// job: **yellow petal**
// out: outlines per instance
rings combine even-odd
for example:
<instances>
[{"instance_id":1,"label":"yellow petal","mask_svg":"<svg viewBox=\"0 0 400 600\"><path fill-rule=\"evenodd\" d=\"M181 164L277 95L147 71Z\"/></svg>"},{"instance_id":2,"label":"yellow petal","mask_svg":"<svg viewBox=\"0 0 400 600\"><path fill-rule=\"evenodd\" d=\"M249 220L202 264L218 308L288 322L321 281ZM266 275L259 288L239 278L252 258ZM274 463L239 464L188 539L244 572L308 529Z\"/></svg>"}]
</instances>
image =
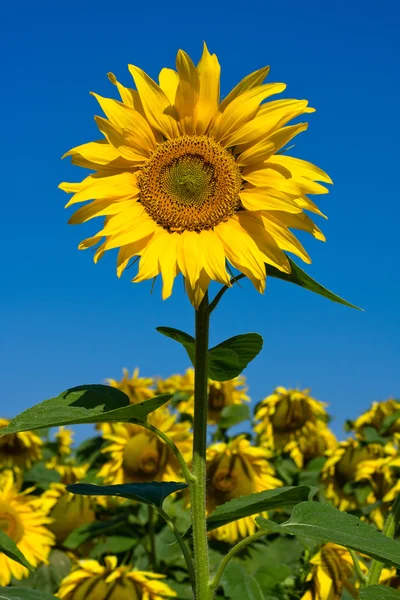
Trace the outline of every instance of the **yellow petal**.
<instances>
[{"instance_id":1,"label":"yellow petal","mask_svg":"<svg viewBox=\"0 0 400 600\"><path fill-rule=\"evenodd\" d=\"M187 294L193 306L197 309L200 305L208 289L210 281L210 278L207 274L203 268L199 273L199 277L197 281L194 290L191 286L188 280L185 278L185 286Z\"/></svg>"},{"instance_id":2,"label":"yellow petal","mask_svg":"<svg viewBox=\"0 0 400 600\"><path fill-rule=\"evenodd\" d=\"M262 162L269 158L275 151L275 147L273 143L268 139L259 142L248 149L238 156L236 161L239 166L248 166L257 163Z\"/></svg>"},{"instance_id":3,"label":"yellow petal","mask_svg":"<svg viewBox=\"0 0 400 600\"><path fill-rule=\"evenodd\" d=\"M183 275L188 281L192 288L194 288L198 279L201 266L200 262L199 233L191 231L184 231L180 236L177 248L177 257L178 265Z\"/></svg>"},{"instance_id":4,"label":"yellow petal","mask_svg":"<svg viewBox=\"0 0 400 600\"><path fill-rule=\"evenodd\" d=\"M76 211L70 218L68 222L70 224L81 224L93 218L101 216L114 215L123 211L132 206L135 200L117 201L113 199L106 199L102 200L97 200L85 205Z\"/></svg>"},{"instance_id":5,"label":"yellow petal","mask_svg":"<svg viewBox=\"0 0 400 600\"><path fill-rule=\"evenodd\" d=\"M133 223L129 230L123 229L121 232L111 236L106 242L106 248L107 250L130 244L154 234L157 226L153 220L143 214L137 222Z\"/></svg>"},{"instance_id":6,"label":"yellow petal","mask_svg":"<svg viewBox=\"0 0 400 600\"><path fill-rule=\"evenodd\" d=\"M122 273L127 266L132 257L140 254L146 246L148 242L151 238L152 234L151 233L148 237L141 238L130 244L123 246L119 249L117 261L117 276L121 277Z\"/></svg>"},{"instance_id":7,"label":"yellow petal","mask_svg":"<svg viewBox=\"0 0 400 600\"><path fill-rule=\"evenodd\" d=\"M294 199L283 193L271 188L253 187L245 187L239 194L242 203L245 208L250 211L269 210L283 210L292 213L300 213L301 209Z\"/></svg>"},{"instance_id":8,"label":"yellow petal","mask_svg":"<svg viewBox=\"0 0 400 600\"><path fill-rule=\"evenodd\" d=\"M225 285L230 286L230 278L226 270L226 259L223 245L219 237L214 231L208 230L203 230L200 234L200 238L202 245L202 263L203 267L211 279Z\"/></svg>"},{"instance_id":9,"label":"yellow petal","mask_svg":"<svg viewBox=\"0 0 400 600\"><path fill-rule=\"evenodd\" d=\"M155 234L147 244L141 254L138 273L133 279L132 281L136 283L138 282L156 277L160 273L159 258L162 249L163 237L157 234L157 231Z\"/></svg>"},{"instance_id":10,"label":"yellow petal","mask_svg":"<svg viewBox=\"0 0 400 600\"><path fill-rule=\"evenodd\" d=\"M89 176L93 182L88 185L83 189L74 194L66 205L66 207L76 203L92 199L121 198L125 199L136 196L139 190L137 186L136 175L129 173L122 173L120 174L96 178L98 177ZM64 185L69 185L63 183L58 187L65 189Z\"/></svg>"},{"instance_id":11,"label":"yellow petal","mask_svg":"<svg viewBox=\"0 0 400 600\"><path fill-rule=\"evenodd\" d=\"M220 224L213 229L222 241L227 258L232 263L234 267L240 270L244 267L248 269L252 274L254 278L260 281L265 280L265 270L263 257L257 246L250 236L246 234L235 219L231 218L228 222Z\"/></svg>"},{"instance_id":12,"label":"yellow petal","mask_svg":"<svg viewBox=\"0 0 400 600\"><path fill-rule=\"evenodd\" d=\"M109 144L107 140L101 140L97 141L91 142L72 148L71 150L64 154L62 158L76 154L78 154L90 161L101 165L105 165L119 158L119 154L112 145Z\"/></svg>"},{"instance_id":13,"label":"yellow petal","mask_svg":"<svg viewBox=\"0 0 400 600\"><path fill-rule=\"evenodd\" d=\"M179 129L177 124L173 117L166 113L166 110L171 107L170 103L167 97L160 87L142 70L132 65L129 65L130 72L134 80L147 118L151 126L161 132L168 139L172 139L179 136Z\"/></svg>"},{"instance_id":14,"label":"yellow petal","mask_svg":"<svg viewBox=\"0 0 400 600\"><path fill-rule=\"evenodd\" d=\"M302 196L295 198L294 199L294 200L298 206L304 210L307 210L314 213L319 215L326 219L327 219L327 216L323 213L320 210L317 205L306 196L302 194Z\"/></svg>"},{"instance_id":15,"label":"yellow petal","mask_svg":"<svg viewBox=\"0 0 400 600\"><path fill-rule=\"evenodd\" d=\"M264 261L284 272L291 273L290 264L285 254L279 247L272 236L268 232L265 227L261 217L257 214L243 211L236 214L238 222L243 229L255 242L263 257Z\"/></svg>"},{"instance_id":16,"label":"yellow petal","mask_svg":"<svg viewBox=\"0 0 400 600\"><path fill-rule=\"evenodd\" d=\"M168 68L163 68L159 74L159 85L160 87L167 97L171 105L174 105L176 93L179 82L179 77L177 72L172 69Z\"/></svg>"},{"instance_id":17,"label":"yellow petal","mask_svg":"<svg viewBox=\"0 0 400 600\"><path fill-rule=\"evenodd\" d=\"M277 244L282 250L291 252L302 259L306 263L311 264L311 259L301 244L297 239L282 222L277 219L270 213L262 213L262 219L266 230L274 239Z\"/></svg>"},{"instance_id":18,"label":"yellow petal","mask_svg":"<svg viewBox=\"0 0 400 600\"><path fill-rule=\"evenodd\" d=\"M179 82L175 98L175 107L178 115L181 128L183 132L189 135L194 134L196 125L195 110L198 101L200 85L199 78L196 68L191 59L184 51L180 50L177 52L176 65L179 77Z\"/></svg>"},{"instance_id":19,"label":"yellow petal","mask_svg":"<svg viewBox=\"0 0 400 600\"><path fill-rule=\"evenodd\" d=\"M136 91L130 88L127 88L118 82L118 81L113 73L109 72L107 75L111 83L116 86L120 94L121 99L124 104L134 109L134 92Z\"/></svg>"},{"instance_id":20,"label":"yellow petal","mask_svg":"<svg viewBox=\"0 0 400 600\"><path fill-rule=\"evenodd\" d=\"M276 152L288 143L294 137L308 128L308 123L300 123L300 124L284 127L280 129L274 133L269 137L269 141L275 145L275 150Z\"/></svg>"},{"instance_id":21,"label":"yellow petal","mask_svg":"<svg viewBox=\"0 0 400 600\"><path fill-rule=\"evenodd\" d=\"M102 97L94 93L92 93L99 103L103 111L107 117L115 126L121 130L128 130L134 138L138 149L142 148L147 156L156 148L156 141L150 126L144 117L137 111L130 107L111 99Z\"/></svg>"},{"instance_id":22,"label":"yellow petal","mask_svg":"<svg viewBox=\"0 0 400 600\"><path fill-rule=\"evenodd\" d=\"M121 211L117 214L107 217L104 227L101 231L98 232L98 235L108 236L115 235L119 232L123 231L127 231L132 227L134 227L141 222L141 218L148 219L143 206L138 202L134 202L127 210Z\"/></svg>"},{"instance_id":23,"label":"yellow petal","mask_svg":"<svg viewBox=\"0 0 400 600\"><path fill-rule=\"evenodd\" d=\"M250 120L254 118L258 110L260 103L268 97L274 94L282 92L285 88L285 84L277 83L272 84L267 84L250 89L244 92L230 103L222 114L218 118L212 132L216 140L222 143L238 128L242 126Z\"/></svg>"},{"instance_id":24,"label":"yellow petal","mask_svg":"<svg viewBox=\"0 0 400 600\"><path fill-rule=\"evenodd\" d=\"M127 160L131 163L142 164L149 156L150 152L144 148L137 146L135 135L128 131L120 129L110 121L101 117L96 116L95 119L97 125L100 131L102 132L109 142L123 158Z\"/></svg>"},{"instance_id":25,"label":"yellow petal","mask_svg":"<svg viewBox=\"0 0 400 600\"><path fill-rule=\"evenodd\" d=\"M299 229L310 233L317 239L321 241L327 241L324 235L322 232L312 220L307 215L302 212L298 214L289 214L285 212L278 211L274 211L272 216L282 222L283 222L286 227L290 228Z\"/></svg>"},{"instance_id":26,"label":"yellow petal","mask_svg":"<svg viewBox=\"0 0 400 600\"><path fill-rule=\"evenodd\" d=\"M160 270L163 282L162 291L162 298L165 300L171 295L175 277L179 274L180 271L177 262L177 248L180 236L178 233L170 233L165 230L157 234L162 237L162 250L159 256L159 262Z\"/></svg>"},{"instance_id":27,"label":"yellow petal","mask_svg":"<svg viewBox=\"0 0 400 600\"><path fill-rule=\"evenodd\" d=\"M209 125L217 114L220 94L220 67L216 54L211 55L205 43L204 42L203 54L197 66L197 70L200 84L199 95L196 111L197 118L196 131L196 135L202 135L207 129Z\"/></svg>"},{"instance_id":28,"label":"yellow petal","mask_svg":"<svg viewBox=\"0 0 400 600\"><path fill-rule=\"evenodd\" d=\"M261 85L269 73L270 68L271 67L267 66L253 72L248 75L237 84L220 104L219 108L222 113L230 103L238 96L244 92L248 90Z\"/></svg>"},{"instance_id":29,"label":"yellow petal","mask_svg":"<svg viewBox=\"0 0 400 600\"><path fill-rule=\"evenodd\" d=\"M298 176L315 181L321 181L329 184L333 183L329 175L315 165L307 161L282 154L273 157L270 162L283 166L291 172L294 179Z\"/></svg>"}]
</instances>

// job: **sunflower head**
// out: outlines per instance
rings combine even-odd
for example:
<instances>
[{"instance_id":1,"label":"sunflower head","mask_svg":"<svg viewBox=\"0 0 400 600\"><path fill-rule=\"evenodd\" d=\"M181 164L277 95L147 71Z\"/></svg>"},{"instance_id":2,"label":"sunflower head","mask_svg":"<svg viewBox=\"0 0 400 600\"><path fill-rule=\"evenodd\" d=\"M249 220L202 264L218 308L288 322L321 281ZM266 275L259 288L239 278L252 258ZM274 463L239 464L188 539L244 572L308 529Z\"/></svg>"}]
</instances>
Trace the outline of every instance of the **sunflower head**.
<instances>
[{"instance_id":1,"label":"sunflower head","mask_svg":"<svg viewBox=\"0 0 400 600\"><path fill-rule=\"evenodd\" d=\"M252 446L248 440L242 435L227 443L218 443L209 447L207 451L207 509L210 513L218 506L232 499L281 486L282 482L276 478L274 468L268 461L270 454L265 448ZM255 529L254 518L248 517L219 528L212 532L213 537L232 543L239 537L254 533Z\"/></svg>"},{"instance_id":2,"label":"sunflower head","mask_svg":"<svg viewBox=\"0 0 400 600\"><path fill-rule=\"evenodd\" d=\"M83 249L99 244L95 256L96 263L106 250L118 248L117 272L119 277L134 257L141 257L136 282L161 276L163 281L163 299L171 294L175 277L182 272L189 297L195 306L199 305L211 280L230 285L227 263L250 278L258 291L263 292L265 287L265 262L284 272L290 273L286 250L310 263L310 258L290 229L308 230L317 240L325 237L304 211L322 214L306 194L323 194L328 190L316 181L332 183L328 175L310 163L281 153L284 146L307 127L307 123L287 125L294 118L313 111L305 100L284 99L265 102L272 96L283 91L286 86L280 83L263 83L269 71L268 66L248 75L221 101L220 96L220 68L217 57L205 48L197 66L182 49L177 54L176 69L162 68L157 84L137 66L129 65L136 89L124 87L112 73L108 77L121 96L119 101L93 94L107 118L95 117L104 139L75 147L67 153L74 164L95 171L80 183L62 183L60 188L73 195L67 206L88 201L69 219L72 224L82 223L94 217L105 217L103 228L79 246Z\"/></svg>"},{"instance_id":3,"label":"sunflower head","mask_svg":"<svg viewBox=\"0 0 400 600\"><path fill-rule=\"evenodd\" d=\"M163 598L176 596L175 592L165 583L161 581L165 576L149 572L135 570L130 566L117 566L117 556L107 556L104 560L104 566L95 560L81 560L73 571L62 580L57 597L64 600L163 600Z\"/></svg>"},{"instance_id":4,"label":"sunflower head","mask_svg":"<svg viewBox=\"0 0 400 600\"><path fill-rule=\"evenodd\" d=\"M33 463L41 459L43 442L37 434L33 432L20 432L18 433L0 436L0 467L10 467L15 466L21 469L29 469ZM0 417L0 429L5 427L11 422Z\"/></svg>"},{"instance_id":5,"label":"sunflower head","mask_svg":"<svg viewBox=\"0 0 400 600\"><path fill-rule=\"evenodd\" d=\"M373 427L378 431L387 423L388 425L385 429L385 435L389 435L389 436L400 433L400 418L395 418L400 409L400 401L392 398L385 401L372 403L370 409L362 414L354 421L352 429L355 431L358 438L363 439L364 437L363 429L368 426Z\"/></svg>"},{"instance_id":6,"label":"sunflower head","mask_svg":"<svg viewBox=\"0 0 400 600\"><path fill-rule=\"evenodd\" d=\"M54 435L56 441L57 447L57 452L58 456L64 458L70 455L72 450L71 449L73 443L74 433L73 431L65 428L64 426L60 426L57 431Z\"/></svg>"},{"instance_id":7,"label":"sunflower head","mask_svg":"<svg viewBox=\"0 0 400 600\"><path fill-rule=\"evenodd\" d=\"M152 378L147 378L139 377L139 369L137 368L134 370L131 378L128 371L125 367L123 370L123 376L121 380L108 379L107 383L113 387L118 389L125 393L129 397L131 404L133 404L147 400L153 397L156 394L152 388L154 382Z\"/></svg>"},{"instance_id":8,"label":"sunflower head","mask_svg":"<svg viewBox=\"0 0 400 600\"><path fill-rule=\"evenodd\" d=\"M46 562L51 548L54 543L54 537L48 528L48 524L52 521L48 518L46 509L25 493L21 493L19 484L15 481L13 473L8 469L2 473L0 491L0 529L12 539L31 565L35 567L42 562ZM28 576L29 572L25 567L7 557L4 553L0 553L0 586L5 586L9 584L12 576L18 580Z\"/></svg>"}]
</instances>

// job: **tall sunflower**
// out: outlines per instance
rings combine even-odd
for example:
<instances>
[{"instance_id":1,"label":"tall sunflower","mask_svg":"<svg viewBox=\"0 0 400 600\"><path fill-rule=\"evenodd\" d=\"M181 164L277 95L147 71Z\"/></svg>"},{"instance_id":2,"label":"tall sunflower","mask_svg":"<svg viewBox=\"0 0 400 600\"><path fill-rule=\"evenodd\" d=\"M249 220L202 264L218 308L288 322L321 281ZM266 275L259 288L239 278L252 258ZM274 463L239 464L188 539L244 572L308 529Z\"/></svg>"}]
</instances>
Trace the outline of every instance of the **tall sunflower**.
<instances>
[{"instance_id":1,"label":"tall sunflower","mask_svg":"<svg viewBox=\"0 0 400 600\"><path fill-rule=\"evenodd\" d=\"M275 477L275 471L273 467L268 461L270 455L267 450L260 447L252 446L245 436L241 435L228 443L218 443L209 447L207 451L207 510L209 514L218 506L230 500L265 490L273 489L282 485L281 481ZM233 544L239 538L243 538L254 533L256 529L254 517L245 517L214 530L210 536Z\"/></svg>"},{"instance_id":2,"label":"tall sunflower","mask_svg":"<svg viewBox=\"0 0 400 600\"><path fill-rule=\"evenodd\" d=\"M255 432L259 435L260 443L269 449L278 452L288 453L299 467L312 458L323 455L326 450L336 447L336 438L326 425L328 418L325 408L326 404L311 397L308 390L288 389L281 386L275 389L273 393L264 399L256 408L255 419L260 422L254 428Z\"/></svg>"},{"instance_id":3,"label":"tall sunflower","mask_svg":"<svg viewBox=\"0 0 400 600\"><path fill-rule=\"evenodd\" d=\"M34 500L25 493L21 493L11 471L7 470L1 474L0 497L0 530L4 532L12 539L31 565L35 567L42 562L46 562L51 548L54 543L54 535L49 531L48 526L51 520L44 508L37 505ZM7 557L4 553L0 552L0 586L5 586L10 583L11 577L20 580L28 576L29 572L25 567Z\"/></svg>"},{"instance_id":4,"label":"tall sunflower","mask_svg":"<svg viewBox=\"0 0 400 600\"><path fill-rule=\"evenodd\" d=\"M381 402L373 402L370 408L356 419L352 425L352 428L356 433L359 438L363 439L364 437L363 431L366 426L374 427L378 432L387 422L387 427L385 433L387 435L394 435L400 433L400 419L398 415L400 411L400 401L392 398L389 399Z\"/></svg>"},{"instance_id":5,"label":"tall sunflower","mask_svg":"<svg viewBox=\"0 0 400 600\"><path fill-rule=\"evenodd\" d=\"M41 459L43 442L39 436L33 432L21 432L13 434L5 435L0 437L0 467L11 467L15 466L21 469L27 469L31 467L33 463ZM6 427L10 421L0 417L0 429Z\"/></svg>"},{"instance_id":6,"label":"tall sunflower","mask_svg":"<svg viewBox=\"0 0 400 600\"><path fill-rule=\"evenodd\" d=\"M309 264L310 257L290 229L305 230L321 241L326 238L304 211L322 214L306 194L325 194L328 190L317 181L331 183L329 176L311 163L282 154L284 146L307 127L307 123L287 125L294 118L313 111L306 100L285 99L263 102L286 88L282 83L263 84L270 67L265 67L248 75L221 101L220 96L220 67L216 55L211 55L205 45L197 67L183 50L178 51L175 70L167 68L161 70L158 84L137 66L128 65L137 89L125 88L110 72L109 79L117 87L121 102L93 94L107 118L96 117L96 122L105 139L80 145L67 152L74 164L96 171L79 183L62 183L59 188L73 195L67 206L91 200L71 216L70 224L83 223L94 217L105 217L104 228L80 244L81 250L99 244L94 258L96 262L108 250L118 248L117 273L119 277L134 256L140 257L139 270L133 281L137 282L162 275L164 299L171 295L175 277L182 272L191 302L198 307L211 279L228 286L230 280L225 261L249 277L258 291L263 292L265 287L265 262L288 274L290 266L284 252L288 250Z\"/></svg>"},{"instance_id":7,"label":"tall sunflower","mask_svg":"<svg viewBox=\"0 0 400 600\"><path fill-rule=\"evenodd\" d=\"M354 575L354 568L352 559L349 551L345 548L332 543L326 543L310 561L312 567L307 579L309 583L309 588L302 597L301 600L340 600L342 597L342 593L345 588L349 590L354 598L357 596L355 588L351 580Z\"/></svg>"},{"instance_id":8,"label":"tall sunflower","mask_svg":"<svg viewBox=\"0 0 400 600\"><path fill-rule=\"evenodd\" d=\"M161 580L166 576L150 572L134 570L131 566L117 566L117 556L106 556L104 562L104 566L95 560L81 560L73 571L62 580L57 597L64 600L117 600L163 600L163 598L176 596L175 592L165 583Z\"/></svg>"},{"instance_id":9,"label":"tall sunflower","mask_svg":"<svg viewBox=\"0 0 400 600\"><path fill-rule=\"evenodd\" d=\"M133 404L147 400L151 398L155 395L154 389L152 389L154 382L153 378L147 378L139 377L139 368L134 369L132 376L130 377L129 372L125 367L123 370L123 376L121 380L108 379L107 382L109 385L122 391L129 397L131 404Z\"/></svg>"},{"instance_id":10,"label":"tall sunflower","mask_svg":"<svg viewBox=\"0 0 400 600\"><path fill-rule=\"evenodd\" d=\"M114 424L111 431L103 430L103 438L111 443L101 450L109 458L98 474L107 483L115 484L150 481L169 481L181 478L180 469L177 459L170 449L158 436L142 426L131 423ZM190 430L190 422L177 423L177 416L171 413L167 407L161 407L150 414L148 419L150 423L168 435L179 449L186 461L190 460L192 434Z\"/></svg>"}]
</instances>

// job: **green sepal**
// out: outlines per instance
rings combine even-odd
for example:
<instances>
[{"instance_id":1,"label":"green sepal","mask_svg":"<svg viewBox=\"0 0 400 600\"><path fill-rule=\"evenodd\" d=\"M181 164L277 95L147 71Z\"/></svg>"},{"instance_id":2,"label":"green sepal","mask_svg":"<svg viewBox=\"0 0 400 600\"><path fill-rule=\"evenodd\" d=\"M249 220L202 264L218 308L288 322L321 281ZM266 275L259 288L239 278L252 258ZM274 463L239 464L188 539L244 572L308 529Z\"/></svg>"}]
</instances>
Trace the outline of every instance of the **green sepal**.
<instances>
[{"instance_id":1,"label":"green sepal","mask_svg":"<svg viewBox=\"0 0 400 600\"><path fill-rule=\"evenodd\" d=\"M128 422L145 423L148 415L171 399L172 395L169 394L155 397L140 403L131 404L128 396L121 391L110 386L98 384L84 385L72 388L55 397L40 403L26 410L14 418L7 427L0 429L0 436L24 431L33 430L44 427L50 427L64 425L100 423L105 422Z\"/></svg>"},{"instance_id":2,"label":"green sepal","mask_svg":"<svg viewBox=\"0 0 400 600\"><path fill-rule=\"evenodd\" d=\"M188 487L186 483L174 482L151 482L147 483L131 483L101 486L93 484L82 483L72 484L65 487L71 493L82 495L99 496L115 496L137 501L161 508L164 500L167 496L177 491L183 490Z\"/></svg>"},{"instance_id":3,"label":"green sepal","mask_svg":"<svg viewBox=\"0 0 400 600\"><path fill-rule=\"evenodd\" d=\"M400 566L400 543L389 538L378 531L372 526L365 523L353 515L339 511L331 505L314 502L302 502L294 507L293 512L289 520L281 524L259 517L255 519L259 527L273 533L296 535L319 540L325 542L332 542L363 553L372 558L390 565Z\"/></svg>"},{"instance_id":4,"label":"green sepal","mask_svg":"<svg viewBox=\"0 0 400 600\"><path fill-rule=\"evenodd\" d=\"M330 300L358 310L364 310L359 307L350 303L324 287L312 278L304 271L292 260L287 256L289 262L291 267L291 273L287 274L272 266L267 264L265 266L267 275L295 284L317 294L321 295Z\"/></svg>"},{"instance_id":5,"label":"green sepal","mask_svg":"<svg viewBox=\"0 0 400 600\"><path fill-rule=\"evenodd\" d=\"M33 568L18 548L14 542L7 534L0 530L0 552L4 553L6 556L30 570L34 570Z\"/></svg>"}]
</instances>

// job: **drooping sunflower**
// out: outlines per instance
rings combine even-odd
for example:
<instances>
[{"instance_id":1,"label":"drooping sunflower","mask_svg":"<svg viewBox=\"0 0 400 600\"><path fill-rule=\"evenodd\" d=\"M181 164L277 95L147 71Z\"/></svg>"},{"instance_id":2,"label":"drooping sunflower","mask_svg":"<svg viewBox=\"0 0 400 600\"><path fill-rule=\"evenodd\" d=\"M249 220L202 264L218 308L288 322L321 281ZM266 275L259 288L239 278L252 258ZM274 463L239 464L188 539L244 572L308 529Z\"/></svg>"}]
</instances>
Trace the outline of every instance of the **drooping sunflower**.
<instances>
[{"instance_id":1,"label":"drooping sunflower","mask_svg":"<svg viewBox=\"0 0 400 600\"><path fill-rule=\"evenodd\" d=\"M19 487L14 478L12 471L8 470L1 473L0 498L0 531L4 532L12 539L31 565L35 567L47 560L51 547L54 543L54 535L49 531L48 527L51 520L48 516L46 510L35 503L34 499L25 492L21 493ZM28 576L29 572L26 568L9 558L4 553L0 552L0 586L6 586L10 583L11 577L20 580Z\"/></svg>"},{"instance_id":2,"label":"drooping sunflower","mask_svg":"<svg viewBox=\"0 0 400 600\"><path fill-rule=\"evenodd\" d=\"M360 466L367 461L383 458L385 455L385 449L379 444L363 444L353 438L339 443L335 449L326 451L328 458L322 470L321 478L325 485L325 492L326 498L331 500L337 508L343 511L353 510L359 507L359 503L355 494L351 486L356 480L357 476L360 476ZM365 472L361 475L365 476Z\"/></svg>"},{"instance_id":3,"label":"drooping sunflower","mask_svg":"<svg viewBox=\"0 0 400 600\"><path fill-rule=\"evenodd\" d=\"M227 406L249 402L250 398L246 393L248 389L246 383L246 379L242 374L234 379L223 382L208 379L208 424L213 425L219 422L222 410ZM156 390L160 393L171 393L175 394L180 393L187 396L187 398L177 403L177 408L179 412L193 416L194 414L194 368L188 368L184 375L173 375L165 380L159 380Z\"/></svg>"},{"instance_id":4,"label":"drooping sunflower","mask_svg":"<svg viewBox=\"0 0 400 600\"><path fill-rule=\"evenodd\" d=\"M104 478L105 483L115 484L152 481L168 481L181 479L180 469L177 459L171 450L158 436L142 426L131 423L119 423L114 425L111 432L103 431L103 437L111 443L101 450L109 458L99 471L99 477ZM167 434L179 449L186 461L190 460L192 437L189 422L177 422L177 415L171 413L167 407L161 407L149 415L148 420L151 424Z\"/></svg>"},{"instance_id":5,"label":"drooping sunflower","mask_svg":"<svg viewBox=\"0 0 400 600\"><path fill-rule=\"evenodd\" d=\"M117 556L107 556L104 560L104 566L95 560L81 560L73 571L62 580L59 591L56 596L64 600L163 600L163 598L176 596L176 592L171 589L167 584L160 580L166 576L150 572L134 570L131 566L117 566Z\"/></svg>"},{"instance_id":6,"label":"drooping sunflower","mask_svg":"<svg viewBox=\"0 0 400 600\"><path fill-rule=\"evenodd\" d=\"M67 491L65 486L71 484L82 481L85 478L89 465L82 465L78 466L53 464L53 468L59 472L61 476L61 483L51 483L49 489L44 492L36 501L38 506L42 506L49 514L52 522L47 526L55 535L57 544L62 544L67 537L73 530L82 525L93 522L96 518L95 510L96 506L96 501L94 497L73 494Z\"/></svg>"},{"instance_id":7,"label":"drooping sunflower","mask_svg":"<svg viewBox=\"0 0 400 600\"><path fill-rule=\"evenodd\" d=\"M383 425L390 419L386 430L384 435L392 435L400 433L400 418L395 416L400 412L400 401L392 398L388 399L388 400L380 402L373 402L369 410L365 412L356 419L352 425L352 428L360 439L364 439L363 431L364 427L368 426L373 427L378 431L380 431Z\"/></svg>"},{"instance_id":8,"label":"drooping sunflower","mask_svg":"<svg viewBox=\"0 0 400 600\"><path fill-rule=\"evenodd\" d=\"M160 71L158 84L137 66L128 65L137 89L125 88L110 72L109 79L117 87L121 102L94 94L107 118L96 117L96 122L105 139L80 145L67 152L74 164L95 171L79 183L62 183L59 188L73 195L67 206L88 201L69 219L72 224L83 223L95 217L105 217L104 228L80 244L81 250L99 244L94 257L96 262L108 250L118 248L117 273L119 277L133 257L140 257L139 270L133 281L138 282L162 275L164 299L171 295L175 277L182 272L191 302L198 307L211 280L230 286L226 262L250 278L257 290L263 293L265 286L265 262L289 274L290 265L284 252L288 250L309 264L310 257L290 229L309 231L316 239L325 240L323 234L303 210L323 214L306 195L327 193L327 189L316 181L331 183L329 176L311 163L281 153L286 144L307 128L307 123L287 125L294 118L314 111L305 100L286 99L263 102L286 88L282 83L263 84L270 67L265 67L248 75L221 101L220 96L220 67L216 55L211 55L205 45L197 67L183 50L178 51L175 70L166 67Z\"/></svg>"},{"instance_id":9,"label":"drooping sunflower","mask_svg":"<svg viewBox=\"0 0 400 600\"><path fill-rule=\"evenodd\" d=\"M121 380L108 379L107 382L109 385L122 391L129 397L131 404L144 401L154 397L155 393L153 387L154 382L153 378L147 378L139 377L139 368L134 369L132 376L130 377L129 372L125 367L123 370L123 376Z\"/></svg>"},{"instance_id":10,"label":"drooping sunflower","mask_svg":"<svg viewBox=\"0 0 400 600\"><path fill-rule=\"evenodd\" d=\"M337 443L334 435L326 425L328 418L325 408L326 404L311 397L308 390L288 389L281 386L275 389L273 393L264 399L256 408L255 419L260 422L253 428L259 436L260 443L274 452L282 452L290 455L300 469L311 458L323 455L326 450L335 447Z\"/></svg>"},{"instance_id":11,"label":"drooping sunflower","mask_svg":"<svg viewBox=\"0 0 400 600\"><path fill-rule=\"evenodd\" d=\"M350 580L354 577L354 568L352 559L349 551L345 548L332 543L326 543L320 550L310 561L312 568L307 578L310 586L300 600L340 600L342 597L342 593L345 588L349 590L353 597L357 597L356 588Z\"/></svg>"},{"instance_id":12,"label":"drooping sunflower","mask_svg":"<svg viewBox=\"0 0 400 600\"><path fill-rule=\"evenodd\" d=\"M271 454L264 448L252 446L245 436L241 435L227 443L218 443L211 446L207 449L207 510L209 514L218 506L230 500L262 491L282 486L282 482L276 478L274 467L267 461ZM254 517L245 517L221 527L211 532L211 536L229 543L234 543L238 539L254 533L256 529Z\"/></svg>"},{"instance_id":13,"label":"drooping sunflower","mask_svg":"<svg viewBox=\"0 0 400 600\"><path fill-rule=\"evenodd\" d=\"M39 436L33 432L20 432L18 433L0 436L0 467L11 467L15 466L21 469L28 469L36 462L41 459L43 442ZM6 427L10 421L0 417L0 429Z\"/></svg>"}]
</instances>

